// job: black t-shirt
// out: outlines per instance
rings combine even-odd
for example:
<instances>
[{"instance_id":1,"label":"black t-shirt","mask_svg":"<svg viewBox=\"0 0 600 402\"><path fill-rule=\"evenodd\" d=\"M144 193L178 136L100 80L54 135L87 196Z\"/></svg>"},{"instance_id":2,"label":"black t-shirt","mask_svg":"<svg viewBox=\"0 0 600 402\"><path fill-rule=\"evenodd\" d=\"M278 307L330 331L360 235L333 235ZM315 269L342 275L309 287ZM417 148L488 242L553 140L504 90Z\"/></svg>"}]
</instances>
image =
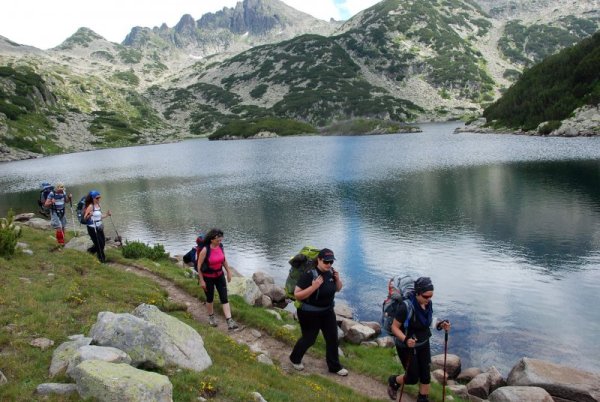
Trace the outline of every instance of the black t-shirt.
<instances>
[{"instance_id":1,"label":"black t-shirt","mask_svg":"<svg viewBox=\"0 0 600 402\"><path fill-rule=\"evenodd\" d=\"M318 289L313 292L311 296L303 300L304 303L319 307L329 307L334 305L334 299L336 291L336 284L333 275L331 271L321 272L319 269L315 268L318 275L323 276L324 281ZM312 285L313 277L312 269L303 273L298 280L296 285L302 289L306 289Z\"/></svg>"},{"instance_id":2,"label":"black t-shirt","mask_svg":"<svg viewBox=\"0 0 600 402\"><path fill-rule=\"evenodd\" d=\"M404 327L404 323L407 317L408 311L404 301L399 305L395 319L400 322L400 327L403 333L409 337L409 338L415 335L417 339L417 344L421 343L429 339L432 334L429 326L425 326L416 316L416 311L413 310L412 316L409 321L408 328L408 334ZM413 304L413 309L420 308L418 305L416 308ZM409 299L407 303L412 303Z\"/></svg>"}]
</instances>

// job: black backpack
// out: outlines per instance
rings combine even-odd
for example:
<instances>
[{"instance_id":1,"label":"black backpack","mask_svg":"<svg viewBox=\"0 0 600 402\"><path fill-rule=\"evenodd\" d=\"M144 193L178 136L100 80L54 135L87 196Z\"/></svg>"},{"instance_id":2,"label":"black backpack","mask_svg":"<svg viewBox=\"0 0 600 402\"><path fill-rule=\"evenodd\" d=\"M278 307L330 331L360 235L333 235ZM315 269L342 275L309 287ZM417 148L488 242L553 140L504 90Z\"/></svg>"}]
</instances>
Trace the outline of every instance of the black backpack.
<instances>
[{"instance_id":1,"label":"black backpack","mask_svg":"<svg viewBox=\"0 0 600 402\"><path fill-rule=\"evenodd\" d=\"M83 196L79 201L77 204L76 208L76 212L78 220L81 224L85 225L88 223L87 222L84 217L85 201L85 200L87 196Z\"/></svg>"}]
</instances>

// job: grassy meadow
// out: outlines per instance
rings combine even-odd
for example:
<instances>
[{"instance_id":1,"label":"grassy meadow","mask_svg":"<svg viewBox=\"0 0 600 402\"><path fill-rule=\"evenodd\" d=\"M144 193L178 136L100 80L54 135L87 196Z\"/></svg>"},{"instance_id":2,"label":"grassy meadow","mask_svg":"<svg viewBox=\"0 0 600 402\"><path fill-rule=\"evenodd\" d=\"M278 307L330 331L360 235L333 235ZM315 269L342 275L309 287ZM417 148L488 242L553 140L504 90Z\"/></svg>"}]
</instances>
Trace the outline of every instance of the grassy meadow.
<instances>
[{"instance_id":1,"label":"grassy meadow","mask_svg":"<svg viewBox=\"0 0 600 402\"><path fill-rule=\"evenodd\" d=\"M29 401L39 399L35 394L36 385L47 382L69 382L67 377L49 379L48 374L53 350L73 334L88 334L100 311L130 312L141 303L153 304L183 321L198 331L204 339L206 348L214 364L202 374L174 367L158 371L169 376L174 388L173 393L174 401L197 401L199 396L216 401L251 401L250 392L257 391L268 401L367 401L371 400L322 376L314 375L289 375L279 365L267 366L256 361L256 356L247 346L239 344L222 332L197 322L185 311L186 307L168 301L166 292L152 281L108 265L100 264L93 255L72 250L57 250L53 232L36 230L24 227L19 242L27 243L34 255L28 255L19 250L11 259L0 258L0 369L8 379L8 384L0 385L0 401ZM368 374L380 380L383 388L388 375L399 370L394 349L371 348L342 344L346 357L341 362L352 371ZM299 335L299 328L292 332L282 329L282 323L262 309L245 304L241 298L231 296L234 318L245 325L254 327L292 346ZM119 249L107 250L108 261L144 266L202 300L204 296L196 281L186 276L184 271L168 260L130 260L123 258ZM46 351L29 345L37 337L49 338L56 343ZM324 342L320 336L319 341L309 352L317 356L324 356ZM43 399L50 401L80 400L77 394L69 397L54 396ZM441 400L441 386L433 385L431 400ZM283 323L293 323L293 318L286 316ZM415 388L408 386L408 393L416 394Z\"/></svg>"}]
</instances>

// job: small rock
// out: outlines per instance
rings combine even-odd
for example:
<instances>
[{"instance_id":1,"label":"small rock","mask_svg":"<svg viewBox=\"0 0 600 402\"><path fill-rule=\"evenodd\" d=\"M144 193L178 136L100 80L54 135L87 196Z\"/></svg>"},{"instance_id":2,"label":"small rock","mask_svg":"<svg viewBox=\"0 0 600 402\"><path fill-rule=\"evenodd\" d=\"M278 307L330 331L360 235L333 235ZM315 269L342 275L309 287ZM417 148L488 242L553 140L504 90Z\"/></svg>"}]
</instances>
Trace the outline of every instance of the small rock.
<instances>
[{"instance_id":1,"label":"small rock","mask_svg":"<svg viewBox=\"0 0 600 402\"><path fill-rule=\"evenodd\" d=\"M260 338L262 335L259 331L255 329L251 329L251 331L250 332L252 336L256 338Z\"/></svg>"},{"instance_id":2,"label":"small rock","mask_svg":"<svg viewBox=\"0 0 600 402\"><path fill-rule=\"evenodd\" d=\"M376 338L376 340L375 340L379 346L380 347L386 348L390 348L395 346L394 337L390 336L384 336L382 337Z\"/></svg>"},{"instance_id":3,"label":"small rock","mask_svg":"<svg viewBox=\"0 0 600 402\"><path fill-rule=\"evenodd\" d=\"M33 256L34 254L34 252L32 250L28 249L24 249L23 248L22 253L26 255Z\"/></svg>"},{"instance_id":4,"label":"small rock","mask_svg":"<svg viewBox=\"0 0 600 402\"><path fill-rule=\"evenodd\" d=\"M252 401L257 402L267 402L260 393L256 392L252 392L251 395L253 399L252 400Z\"/></svg>"},{"instance_id":5,"label":"small rock","mask_svg":"<svg viewBox=\"0 0 600 402\"><path fill-rule=\"evenodd\" d=\"M339 346L338 348L338 352L339 356L344 357L345 357L345 355L343 351Z\"/></svg>"},{"instance_id":6,"label":"small rock","mask_svg":"<svg viewBox=\"0 0 600 402\"><path fill-rule=\"evenodd\" d=\"M282 319L278 312L277 312L273 310L267 309L266 312L272 315L278 320L282 321Z\"/></svg>"},{"instance_id":7,"label":"small rock","mask_svg":"<svg viewBox=\"0 0 600 402\"><path fill-rule=\"evenodd\" d=\"M26 249L30 246L26 243L20 242L17 242L16 247L22 249Z\"/></svg>"},{"instance_id":8,"label":"small rock","mask_svg":"<svg viewBox=\"0 0 600 402\"><path fill-rule=\"evenodd\" d=\"M432 376L438 383L443 384L445 378L447 381L447 376L442 369L436 369L431 372Z\"/></svg>"},{"instance_id":9,"label":"small rock","mask_svg":"<svg viewBox=\"0 0 600 402\"><path fill-rule=\"evenodd\" d=\"M66 395L78 392L77 391L77 384L53 383L44 383L37 386L36 390L36 394L48 396L53 395Z\"/></svg>"},{"instance_id":10,"label":"small rock","mask_svg":"<svg viewBox=\"0 0 600 402\"><path fill-rule=\"evenodd\" d=\"M31 279L24 277L19 277L20 280L25 283L30 284L32 283Z\"/></svg>"},{"instance_id":11,"label":"small rock","mask_svg":"<svg viewBox=\"0 0 600 402\"><path fill-rule=\"evenodd\" d=\"M281 327L289 331L294 331L296 328L296 326L290 324L286 324Z\"/></svg>"},{"instance_id":12,"label":"small rock","mask_svg":"<svg viewBox=\"0 0 600 402\"><path fill-rule=\"evenodd\" d=\"M258 355L257 360L258 362L269 365L273 365L273 362L265 353Z\"/></svg>"},{"instance_id":13,"label":"small rock","mask_svg":"<svg viewBox=\"0 0 600 402\"><path fill-rule=\"evenodd\" d=\"M45 350L54 345L54 341L51 340L46 338L36 338L30 342L30 345L36 347L41 348L39 349Z\"/></svg>"},{"instance_id":14,"label":"small rock","mask_svg":"<svg viewBox=\"0 0 600 402\"><path fill-rule=\"evenodd\" d=\"M8 383L8 379L6 377L2 372L1 370L0 372L0 386L4 385Z\"/></svg>"}]
</instances>

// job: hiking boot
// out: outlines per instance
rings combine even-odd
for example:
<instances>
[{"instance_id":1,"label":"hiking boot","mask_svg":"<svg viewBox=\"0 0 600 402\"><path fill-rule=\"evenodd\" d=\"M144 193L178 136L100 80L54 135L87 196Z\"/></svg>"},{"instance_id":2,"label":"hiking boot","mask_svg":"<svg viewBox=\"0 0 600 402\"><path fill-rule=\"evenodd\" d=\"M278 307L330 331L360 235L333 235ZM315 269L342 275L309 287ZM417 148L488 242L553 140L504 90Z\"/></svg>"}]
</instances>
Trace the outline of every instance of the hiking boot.
<instances>
[{"instance_id":1,"label":"hiking boot","mask_svg":"<svg viewBox=\"0 0 600 402\"><path fill-rule=\"evenodd\" d=\"M348 370L344 368L343 368L336 372L337 375L342 376L347 376L348 374Z\"/></svg>"},{"instance_id":2,"label":"hiking boot","mask_svg":"<svg viewBox=\"0 0 600 402\"><path fill-rule=\"evenodd\" d=\"M397 384L396 380L396 376L393 375L389 377L387 390L389 398L393 400L396 400L398 396L398 392L399 384Z\"/></svg>"},{"instance_id":3,"label":"hiking boot","mask_svg":"<svg viewBox=\"0 0 600 402\"><path fill-rule=\"evenodd\" d=\"M231 318L227 319L227 326L229 330L233 330L238 328L239 327L237 323L232 319L234 318Z\"/></svg>"},{"instance_id":4,"label":"hiking boot","mask_svg":"<svg viewBox=\"0 0 600 402\"><path fill-rule=\"evenodd\" d=\"M304 370L304 365L301 363L298 364L292 363L293 368L296 370L300 371Z\"/></svg>"},{"instance_id":5,"label":"hiking boot","mask_svg":"<svg viewBox=\"0 0 600 402\"><path fill-rule=\"evenodd\" d=\"M417 398L417 402L429 402L428 395L426 394L424 395L419 393Z\"/></svg>"},{"instance_id":6,"label":"hiking boot","mask_svg":"<svg viewBox=\"0 0 600 402\"><path fill-rule=\"evenodd\" d=\"M209 325L213 327L216 327L218 325L214 314L212 314L208 316L209 321Z\"/></svg>"}]
</instances>

